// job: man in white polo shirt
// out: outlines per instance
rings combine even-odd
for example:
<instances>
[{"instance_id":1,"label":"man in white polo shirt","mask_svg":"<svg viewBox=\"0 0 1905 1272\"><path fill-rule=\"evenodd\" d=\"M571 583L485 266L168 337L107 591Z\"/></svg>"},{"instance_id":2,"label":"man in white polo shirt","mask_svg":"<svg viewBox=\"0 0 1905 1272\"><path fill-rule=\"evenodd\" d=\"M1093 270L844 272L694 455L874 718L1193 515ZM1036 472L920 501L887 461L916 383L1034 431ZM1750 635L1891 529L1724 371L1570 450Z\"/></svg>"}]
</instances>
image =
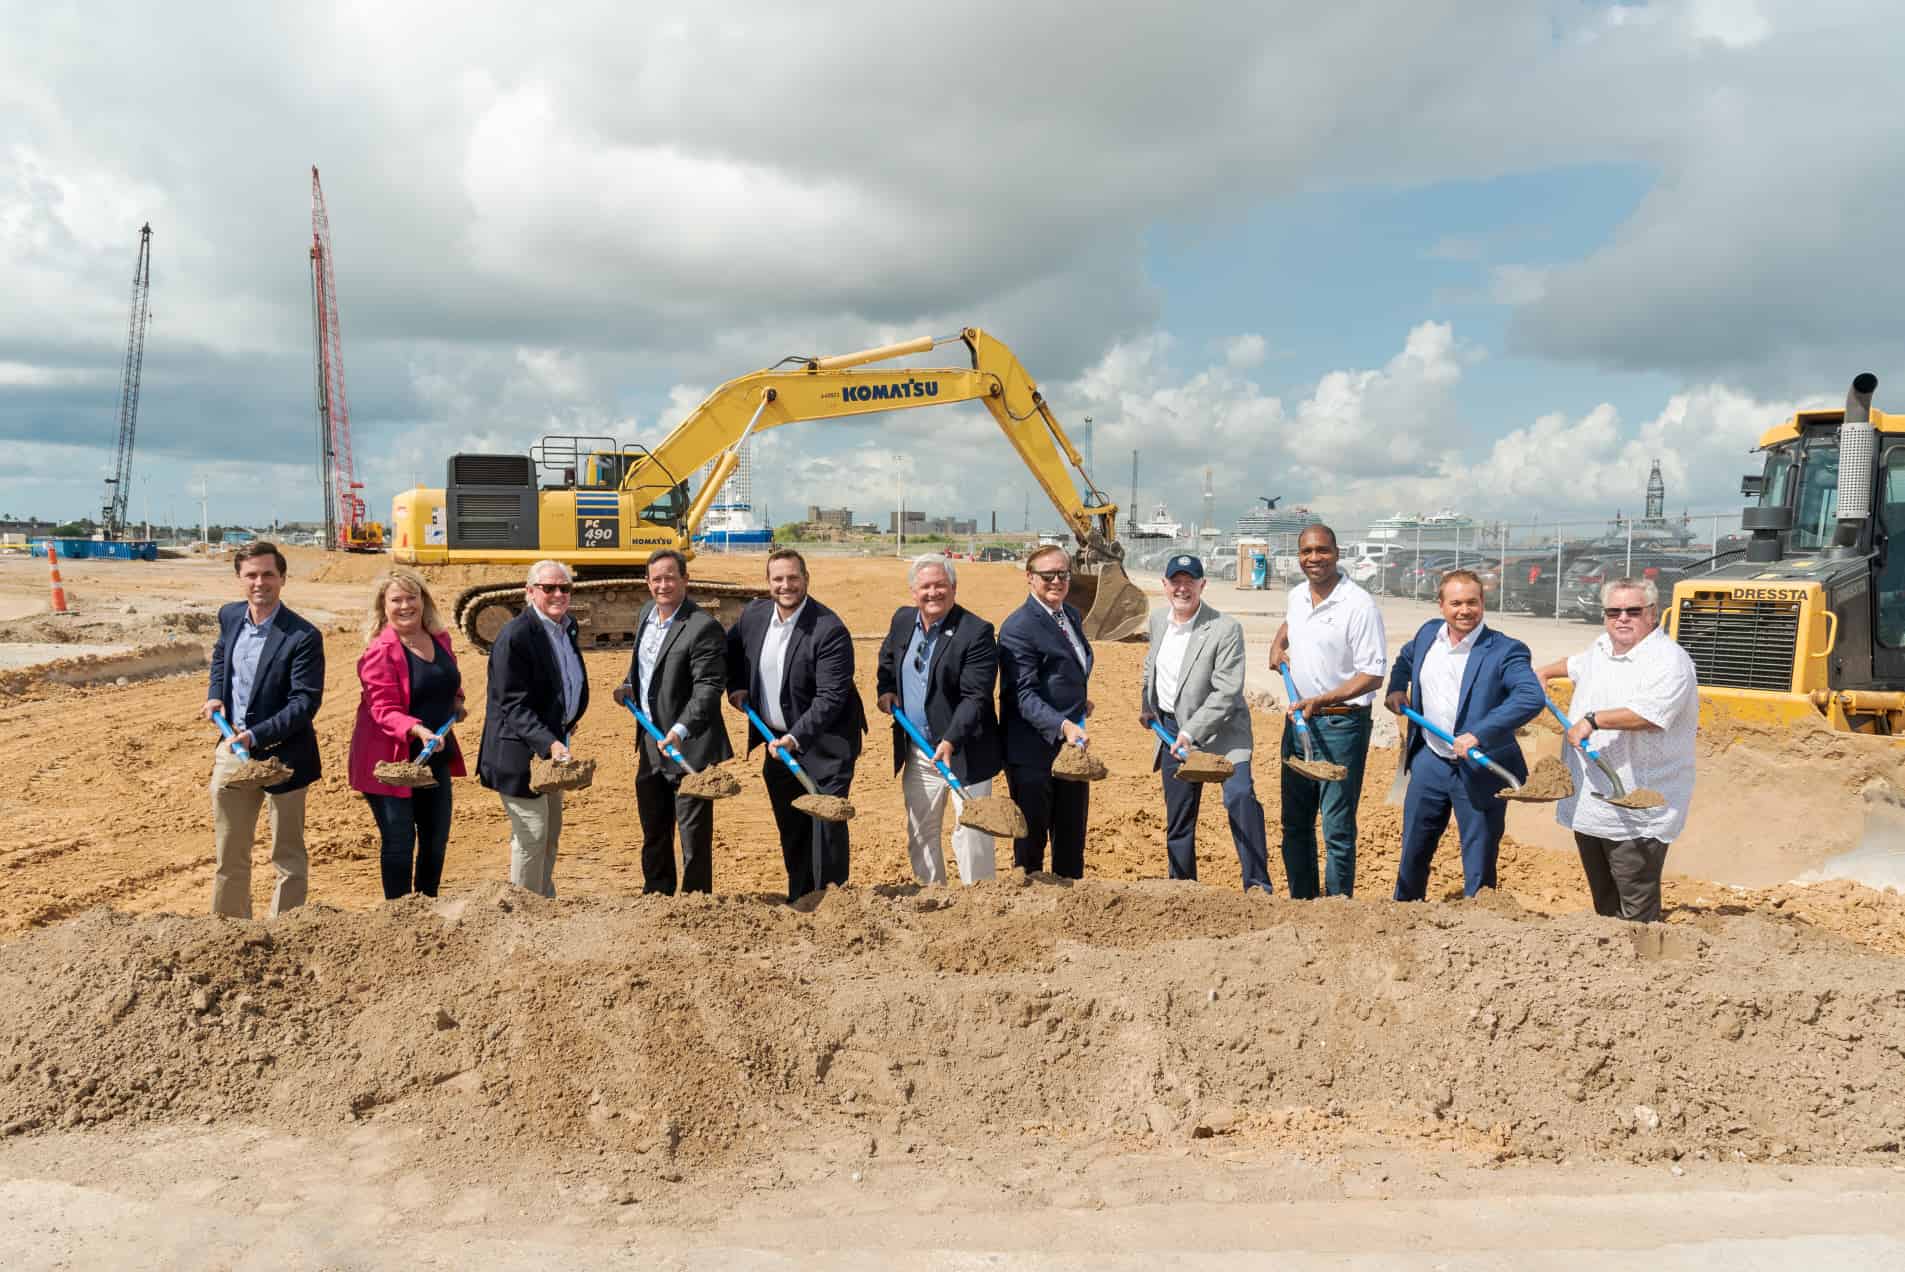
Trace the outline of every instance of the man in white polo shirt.
<instances>
[{"instance_id":1,"label":"man in white polo shirt","mask_svg":"<svg viewBox=\"0 0 1905 1272\"><path fill-rule=\"evenodd\" d=\"M1286 620L1271 643L1270 664L1274 669L1287 661L1299 696L1291 710L1301 710L1311 726L1319 758L1346 768L1342 781L1324 782L1303 776L1285 765L1281 772L1282 852L1292 898L1313 899L1319 895L1316 821L1320 811L1326 858L1321 891L1333 897L1354 895L1358 805L1371 728L1371 706L1386 666L1386 642L1381 615L1372 597L1339 570L1336 535L1329 526L1309 525L1298 538L1298 561L1305 580L1289 592ZM1292 724L1286 721L1281 754L1286 758L1302 753Z\"/></svg>"},{"instance_id":2,"label":"man in white polo shirt","mask_svg":"<svg viewBox=\"0 0 1905 1272\"><path fill-rule=\"evenodd\" d=\"M1687 652L1658 628L1658 589L1652 579L1621 578L1603 585L1604 631L1585 652L1537 669L1544 684L1565 674L1572 682L1572 726L1564 750L1577 793L1557 805L1557 823L1573 831L1597 914L1640 922L1657 922L1661 915L1661 879L1670 843L1683 829L1694 786L1698 696L1697 673ZM1601 774L1586 763L1577 743L1588 737L1628 790L1651 789L1665 797L1664 806L1623 809L1591 793Z\"/></svg>"}]
</instances>

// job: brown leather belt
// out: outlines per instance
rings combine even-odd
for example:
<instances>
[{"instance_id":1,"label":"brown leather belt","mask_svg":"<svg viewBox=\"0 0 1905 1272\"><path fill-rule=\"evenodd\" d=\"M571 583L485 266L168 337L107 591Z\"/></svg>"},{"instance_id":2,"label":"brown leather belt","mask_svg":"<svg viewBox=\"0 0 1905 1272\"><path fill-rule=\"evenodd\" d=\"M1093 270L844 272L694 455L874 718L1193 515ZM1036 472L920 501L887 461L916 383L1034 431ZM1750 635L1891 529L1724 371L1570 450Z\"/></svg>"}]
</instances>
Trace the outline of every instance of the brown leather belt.
<instances>
[{"instance_id":1,"label":"brown leather belt","mask_svg":"<svg viewBox=\"0 0 1905 1272\"><path fill-rule=\"evenodd\" d=\"M1358 705L1328 706L1317 709L1316 715L1360 715L1367 716L1371 714L1371 705Z\"/></svg>"}]
</instances>

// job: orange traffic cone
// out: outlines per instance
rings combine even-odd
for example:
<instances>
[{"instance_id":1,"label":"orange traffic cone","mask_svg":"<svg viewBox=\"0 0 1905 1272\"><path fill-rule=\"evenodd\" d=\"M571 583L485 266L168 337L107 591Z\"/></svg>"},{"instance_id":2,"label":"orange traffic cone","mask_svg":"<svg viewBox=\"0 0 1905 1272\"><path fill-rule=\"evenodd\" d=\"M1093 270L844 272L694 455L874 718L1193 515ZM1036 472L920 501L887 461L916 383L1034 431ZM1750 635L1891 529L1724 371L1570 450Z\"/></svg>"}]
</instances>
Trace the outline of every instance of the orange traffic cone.
<instances>
[{"instance_id":1,"label":"orange traffic cone","mask_svg":"<svg viewBox=\"0 0 1905 1272\"><path fill-rule=\"evenodd\" d=\"M50 566L51 580L51 612L58 615L66 615L72 612L68 606L59 569L56 546L50 540L47 545L47 552Z\"/></svg>"}]
</instances>

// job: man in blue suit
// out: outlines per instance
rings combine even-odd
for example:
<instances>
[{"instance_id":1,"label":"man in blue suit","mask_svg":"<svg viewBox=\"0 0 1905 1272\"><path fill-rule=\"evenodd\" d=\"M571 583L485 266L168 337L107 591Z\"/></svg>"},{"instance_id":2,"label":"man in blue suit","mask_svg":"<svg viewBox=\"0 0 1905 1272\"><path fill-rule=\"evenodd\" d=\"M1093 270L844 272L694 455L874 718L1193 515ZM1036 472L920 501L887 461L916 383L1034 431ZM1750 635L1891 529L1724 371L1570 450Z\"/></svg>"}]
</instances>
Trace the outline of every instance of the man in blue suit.
<instances>
[{"instance_id":1,"label":"man in blue suit","mask_svg":"<svg viewBox=\"0 0 1905 1272\"><path fill-rule=\"evenodd\" d=\"M1065 601L1070 589L1070 559L1064 548L1046 545L1026 560L1029 597L999 628L1000 713L1009 793L1026 818L1030 832L1014 843L1015 865L1028 872L1043 870L1049 841L1053 874L1082 879L1090 794L1088 783L1053 779L1051 768L1061 746L1081 744L1087 739L1081 722L1092 708L1086 693L1093 657L1079 611Z\"/></svg>"},{"instance_id":2,"label":"man in blue suit","mask_svg":"<svg viewBox=\"0 0 1905 1272\"><path fill-rule=\"evenodd\" d=\"M308 856L303 835L307 789L320 775L320 758L313 722L323 697L325 666L322 637L317 628L280 603L287 562L272 542L255 541L236 550L233 561L243 599L220 608L220 634L212 652L208 698L201 710L203 720L224 711L236 734L216 751L211 787L215 824L216 859L212 903L213 913L236 918L252 918L251 859L259 811L269 797L273 862L278 877L269 912L272 917L304 903L308 893ZM254 759L277 758L292 769L288 780L265 789L228 787L226 780L240 762L232 750L232 742L246 748Z\"/></svg>"},{"instance_id":3,"label":"man in blue suit","mask_svg":"<svg viewBox=\"0 0 1905 1272\"><path fill-rule=\"evenodd\" d=\"M1459 830L1466 896L1496 885L1496 867L1507 807L1497 796L1503 781L1465 756L1477 748L1521 780L1528 774L1515 731L1543 710L1545 696L1524 644L1485 626L1482 582L1473 572L1457 568L1443 576L1437 596L1443 618L1427 621L1394 660L1386 705L1398 715L1405 703L1456 738L1454 747L1416 728L1405 742L1410 785L1405 803L1403 843L1394 900L1423 900L1435 851L1453 810Z\"/></svg>"}]
</instances>

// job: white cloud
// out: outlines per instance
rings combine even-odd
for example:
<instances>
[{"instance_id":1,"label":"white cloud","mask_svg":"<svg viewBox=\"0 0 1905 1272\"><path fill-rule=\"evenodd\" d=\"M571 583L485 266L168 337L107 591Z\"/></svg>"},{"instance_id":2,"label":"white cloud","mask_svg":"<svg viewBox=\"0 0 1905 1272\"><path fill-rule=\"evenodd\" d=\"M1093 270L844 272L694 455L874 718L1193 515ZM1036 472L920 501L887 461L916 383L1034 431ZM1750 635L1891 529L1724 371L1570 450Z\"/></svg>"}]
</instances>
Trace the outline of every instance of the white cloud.
<instances>
[{"instance_id":1,"label":"white cloud","mask_svg":"<svg viewBox=\"0 0 1905 1272\"><path fill-rule=\"evenodd\" d=\"M1225 342L1224 351L1226 364L1234 370L1246 370L1261 364L1267 355L1267 342L1261 334L1247 333L1233 337Z\"/></svg>"}]
</instances>

